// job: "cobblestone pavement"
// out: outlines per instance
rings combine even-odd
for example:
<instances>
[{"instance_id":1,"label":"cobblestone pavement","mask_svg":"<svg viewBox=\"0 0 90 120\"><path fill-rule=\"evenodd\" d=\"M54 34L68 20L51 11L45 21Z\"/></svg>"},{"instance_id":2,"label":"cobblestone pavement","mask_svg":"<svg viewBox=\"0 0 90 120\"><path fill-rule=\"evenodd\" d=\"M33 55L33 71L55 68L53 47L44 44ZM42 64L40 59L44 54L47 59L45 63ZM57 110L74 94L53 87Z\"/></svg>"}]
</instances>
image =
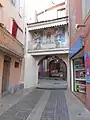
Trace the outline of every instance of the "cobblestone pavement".
<instances>
[{"instance_id":1,"label":"cobblestone pavement","mask_svg":"<svg viewBox=\"0 0 90 120\"><path fill-rule=\"evenodd\" d=\"M66 90L47 90L37 89L33 89L32 92L28 92L25 96L12 106L6 111L2 114L0 116L0 120L90 120L90 113L85 107L76 97L72 95L72 93Z\"/></svg>"},{"instance_id":2,"label":"cobblestone pavement","mask_svg":"<svg viewBox=\"0 0 90 120\"><path fill-rule=\"evenodd\" d=\"M0 116L0 120L26 120L28 116L34 107L37 102L43 94L45 92L42 90L35 90L26 96L24 97L26 98L24 98L16 104L14 105L7 111Z\"/></svg>"},{"instance_id":3,"label":"cobblestone pavement","mask_svg":"<svg viewBox=\"0 0 90 120\"><path fill-rule=\"evenodd\" d=\"M59 91L61 90L55 90L51 92L49 99L44 110L42 114L42 116L40 120L69 120L69 118L67 106L64 92L63 90Z\"/></svg>"}]
</instances>

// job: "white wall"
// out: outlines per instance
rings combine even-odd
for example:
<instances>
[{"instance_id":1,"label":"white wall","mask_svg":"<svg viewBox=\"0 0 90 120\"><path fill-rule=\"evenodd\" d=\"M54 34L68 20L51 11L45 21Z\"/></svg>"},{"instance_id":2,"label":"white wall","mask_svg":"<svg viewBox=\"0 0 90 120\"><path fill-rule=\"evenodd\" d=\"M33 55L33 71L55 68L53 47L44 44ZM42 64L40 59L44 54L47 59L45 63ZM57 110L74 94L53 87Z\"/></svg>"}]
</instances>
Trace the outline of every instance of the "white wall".
<instances>
[{"instance_id":1,"label":"white wall","mask_svg":"<svg viewBox=\"0 0 90 120\"><path fill-rule=\"evenodd\" d=\"M34 58L29 54L27 53L25 56L25 62L24 75L24 86L25 88L29 88L35 86L36 86L36 77L37 73L36 66L36 62Z\"/></svg>"},{"instance_id":2,"label":"white wall","mask_svg":"<svg viewBox=\"0 0 90 120\"><path fill-rule=\"evenodd\" d=\"M56 55L65 62L67 66L67 81L68 89L70 89L70 70L69 65L70 67L69 63L69 59L68 55Z\"/></svg>"},{"instance_id":3,"label":"white wall","mask_svg":"<svg viewBox=\"0 0 90 120\"><path fill-rule=\"evenodd\" d=\"M66 16L66 12L64 11L65 12L62 11L58 17L57 14L57 10L63 8L65 8L65 5L61 6L60 6L45 12L42 14L38 15L38 21L42 21L56 19L61 17L65 17Z\"/></svg>"},{"instance_id":4,"label":"white wall","mask_svg":"<svg viewBox=\"0 0 90 120\"><path fill-rule=\"evenodd\" d=\"M30 46L31 47L30 45L29 47L29 41L32 41L32 36L27 27L26 30L26 37L25 44L26 44L25 47L26 47L25 50L26 54Z\"/></svg>"},{"instance_id":5,"label":"white wall","mask_svg":"<svg viewBox=\"0 0 90 120\"><path fill-rule=\"evenodd\" d=\"M74 70L73 72L73 60L70 61L71 66L70 70L71 74L71 90L74 91L74 87L73 84L74 84L73 81L74 83L73 78L74 80L73 74Z\"/></svg>"},{"instance_id":6,"label":"white wall","mask_svg":"<svg viewBox=\"0 0 90 120\"><path fill-rule=\"evenodd\" d=\"M50 20L53 19L57 18L57 10L55 9L53 10L51 12L51 10L42 14L38 16L38 21Z\"/></svg>"}]
</instances>

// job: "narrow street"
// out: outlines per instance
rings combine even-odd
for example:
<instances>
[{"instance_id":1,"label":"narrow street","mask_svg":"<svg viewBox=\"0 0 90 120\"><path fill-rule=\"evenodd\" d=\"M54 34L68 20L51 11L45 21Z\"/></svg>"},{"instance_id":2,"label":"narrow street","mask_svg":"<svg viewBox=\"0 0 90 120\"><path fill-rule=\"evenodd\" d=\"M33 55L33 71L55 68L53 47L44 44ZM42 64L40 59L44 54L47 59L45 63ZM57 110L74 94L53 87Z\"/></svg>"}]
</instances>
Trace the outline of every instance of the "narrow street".
<instances>
[{"instance_id":1,"label":"narrow street","mask_svg":"<svg viewBox=\"0 0 90 120\"><path fill-rule=\"evenodd\" d=\"M15 95L6 96L2 98L0 104L1 102L0 109L0 120L73 120L90 120L90 114L89 112L84 106L73 94L66 90L51 90L37 89L33 88L31 89L29 91L29 89L22 91L17 92ZM18 98L18 102L17 100Z\"/></svg>"},{"instance_id":2,"label":"narrow street","mask_svg":"<svg viewBox=\"0 0 90 120\"><path fill-rule=\"evenodd\" d=\"M0 120L90 120L90 0L29 0L0 0Z\"/></svg>"}]
</instances>

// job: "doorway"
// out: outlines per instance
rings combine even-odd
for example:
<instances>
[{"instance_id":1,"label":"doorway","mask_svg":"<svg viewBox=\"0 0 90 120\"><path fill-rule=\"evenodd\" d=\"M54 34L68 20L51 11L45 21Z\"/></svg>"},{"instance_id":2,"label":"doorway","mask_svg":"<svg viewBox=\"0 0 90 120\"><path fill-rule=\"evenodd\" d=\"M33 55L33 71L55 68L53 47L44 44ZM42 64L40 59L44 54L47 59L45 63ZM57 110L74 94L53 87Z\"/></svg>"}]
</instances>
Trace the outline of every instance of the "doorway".
<instances>
[{"instance_id":1,"label":"doorway","mask_svg":"<svg viewBox=\"0 0 90 120\"><path fill-rule=\"evenodd\" d=\"M4 56L3 70L3 74L2 85L2 93L4 93L8 92L9 82L10 68L10 61L11 61L10 57L6 56Z\"/></svg>"}]
</instances>

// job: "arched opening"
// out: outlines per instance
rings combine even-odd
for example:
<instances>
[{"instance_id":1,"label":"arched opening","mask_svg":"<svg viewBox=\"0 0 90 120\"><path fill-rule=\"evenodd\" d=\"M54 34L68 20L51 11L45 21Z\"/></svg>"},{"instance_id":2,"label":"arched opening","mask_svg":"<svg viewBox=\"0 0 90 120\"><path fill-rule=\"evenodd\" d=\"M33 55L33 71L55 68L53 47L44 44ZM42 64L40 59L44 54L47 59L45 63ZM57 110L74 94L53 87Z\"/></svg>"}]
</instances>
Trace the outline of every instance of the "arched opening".
<instances>
[{"instance_id":1,"label":"arched opening","mask_svg":"<svg viewBox=\"0 0 90 120\"><path fill-rule=\"evenodd\" d=\"M43 58L43 60L42 58L38 64L39 65L38 74L38 79L40 80L44 79L45 80L61 80L66 81L67 79L67 65L66 64L63 60L56 56L47 56Z\"/></svg>"}]
</instances>

